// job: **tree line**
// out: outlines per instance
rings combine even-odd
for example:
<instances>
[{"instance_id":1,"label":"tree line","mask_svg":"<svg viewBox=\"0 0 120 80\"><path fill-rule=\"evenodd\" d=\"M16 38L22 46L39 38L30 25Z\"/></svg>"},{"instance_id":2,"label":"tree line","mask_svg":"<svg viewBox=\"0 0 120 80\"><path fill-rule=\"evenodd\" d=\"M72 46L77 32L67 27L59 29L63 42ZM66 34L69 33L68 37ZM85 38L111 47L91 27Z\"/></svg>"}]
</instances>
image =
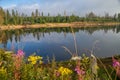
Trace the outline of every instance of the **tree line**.
<instances>
[{"instance_id":1,"label":"tree line","mask_svg":"<svg viewBox=\"0 0 120 80\"><path fill-rule=\"evenodd\" d=\"M67 14L65 12L64 15L59 14L56 16L50 16L50 13L47 14L49 15L44 15L44 13L42 12L40 13L37 8L34 13L33 11L29 17L28 15L23 13L21 14L19 14L17 10L12 10L10 14L9 10L3 10L0 6L0 24L3 25L14 24L12 25L17 25L21 24L19 25L28 24L33 24L40 23L38 24L47 23L64 23L69 22L67 23L72 22L76 22L80 21L82 22L87 21L87 22L91 21L102 22L119 21L120 21L120 13L116 14L113 16L109 16L108 12L107 14L106 12L105 16L98 16L92 12L91 12L84 17L81 17L73 14L69 16L65 15Z\"/></svg>"}]
</instances>

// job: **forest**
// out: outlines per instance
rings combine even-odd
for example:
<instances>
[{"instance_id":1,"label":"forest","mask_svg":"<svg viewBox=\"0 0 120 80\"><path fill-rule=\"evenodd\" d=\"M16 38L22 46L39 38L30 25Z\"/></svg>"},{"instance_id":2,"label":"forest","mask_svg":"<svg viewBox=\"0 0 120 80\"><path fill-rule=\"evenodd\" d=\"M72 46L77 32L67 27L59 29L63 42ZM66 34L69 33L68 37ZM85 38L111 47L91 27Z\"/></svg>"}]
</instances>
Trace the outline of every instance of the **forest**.
<instances>
[{"instance_id":1,"label":"forest","mask_svg":"<svg viewBox=\"0 0 120 80\"><path fill-rule=\"evenodd\" d=\"M68 16L68 14L67 16L65 11L64 14L65 15L62 15L58 13L58 15L56 16L51 16L49 12L47 15L44 15L44 13L39 11L38 9L37 9L29 15L22 13L20 14L17 10L13 10L9 11L10 10L4 10L1 6L0 8L0 25L9 25L7 24L13 25L17 25L32 24L37 24L52 23L63 23L78 22L86 22L84 21L89 22L119 22L120 20L120 13L116 14L113 15L115 16L111 16L107 13L103 16L97 16L95 13L91 12L84 17L80 17L79 15L75 15L73 12L73 14Z\"/></svg>"}]
</instances>

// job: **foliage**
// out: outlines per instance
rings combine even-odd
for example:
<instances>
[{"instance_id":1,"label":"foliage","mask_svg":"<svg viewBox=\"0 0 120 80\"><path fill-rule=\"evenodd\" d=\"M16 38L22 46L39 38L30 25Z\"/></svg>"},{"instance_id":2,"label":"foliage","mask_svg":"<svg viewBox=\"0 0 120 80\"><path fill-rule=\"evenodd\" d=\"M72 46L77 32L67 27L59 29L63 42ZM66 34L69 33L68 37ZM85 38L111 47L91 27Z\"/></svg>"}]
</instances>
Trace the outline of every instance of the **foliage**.
<instances>
[{"instance_id":1,"label":"foliage","mask_svg":"<svg viewBox=\"0 0 120 80\"><path fill-rule=\"evenodd\" d=\"M50 63L45 64L45 63L42 62L42 58L41 56L31 55L27 58L25 56L24 52L22 50L18 50L17 54L15 54L12 52L5 51L1 49L0 52L0 79L3 80L112 80L116 78L116 76L120 77L119 73L120 71L117 71L120 66L120 62L114 58L113 59L113 68L111 64L110 69L108 66L107 68L108 74L104 68L99 68L102 66L98 66L96 60L98 59L93 55L90 56L92 57L88 57L84 55L79 59L62 62L57 62L53 59L54 60ZM112 77L108 77L111 76L112 74Z\"/></svg>"},{"instance_id":2,"label":"foliage","mask_svg":"<svg viewBox=\"0 0 120 80\"><path fill-rule=\"evenodd\" d=\"M4 19L5 15L4 11L0 6L0 25L4 23Z\"/></svg>"},{"instance_id":3,"label":"foliage","mask_svg":"<svg viewBox=\"0 0 120 80\"><path fill-rule=\"evenodd\" d=\"M109 22L114 21L112 22L120 21L120 13L116 14L113 16L109 16L108 12L107 14L106 12L105 16L98 16L92 12L91 12L88 14L86 14L86 17L80 17L78 14L78 16L73 14L68 16L67 14L66 16L66 12L64 15L62 15L58 13L58 15L54 16L50 16L50 13L47 14L49 15L44 15L44 13L42 12L40 13L38 9L37 9L29 15L23 13L19 14L20 13L16 10L17 11L13 10L12 10L10 14L9 10L6 10L6 11L1 8L0 9L0 24L8 25L9 24L19 25L19 24L23 25L30 24L37 24L50 23L54 23L52 22L57 23L61 23L72 22L76 22L81 21L81 22L85 21L87 22L91 21L98 22Z\"/></svg>"}]
</instances>

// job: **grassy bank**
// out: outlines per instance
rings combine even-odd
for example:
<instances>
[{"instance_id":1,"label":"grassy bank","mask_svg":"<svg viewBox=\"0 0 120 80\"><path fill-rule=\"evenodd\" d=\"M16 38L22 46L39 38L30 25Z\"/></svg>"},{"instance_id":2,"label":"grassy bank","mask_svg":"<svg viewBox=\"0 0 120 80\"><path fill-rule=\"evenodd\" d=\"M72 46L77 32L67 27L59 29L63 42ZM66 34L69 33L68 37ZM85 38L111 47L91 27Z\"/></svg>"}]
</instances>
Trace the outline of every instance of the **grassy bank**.
<instances>
[{"instance_id":1,"label":"grassy bank","mask_svg":"<svg viewBox=\"0 0 120 80\"><path fill-rule=\"evenodd\" d=\"M87 27L91 27L100 26L98 27L103 26L109 26L120 25L120 23L118 22L73 22L71 23L52 23L38 24L33 24L29 25L31 24L21 25L4 25L0 26L0 30L7 30L14 29L12 30L17 29L22 29L25 28L23 29L30 28L51 28L64 27L71 27L76 28Z\"/></svg>"},{"instance_id":2,"label":"grassy bank","mask_svg":"<svg viewBox=\"0 0 120 80\"><path fill-rule=\"evenodd\" d=\"M84 55L80 57L76 56L71 60L60 62L56 62L54 58L50 63L49 59L48 58L48 62L46 65L42 60L43 58L34 54L29 56L30 57L25 57L24 51L20 50L15 54L13 52L3 51L5 50L0 50L0 79L3 80L117 80L117 76L120 76L120 75L116 75L116 67L120 68L120 66L116 64L117 62L120 64L118 61L112 61L111 58L101 59L99 59L93 55L90 56L92 57L88 57ZM107 64L107 68L104 62L110 59L111 61L109 62L114 62L114 66ZM118 60L116 59L115 59L113 60ZM99 62L99 66L98 64Z\"/></svg>"}]
</instances>

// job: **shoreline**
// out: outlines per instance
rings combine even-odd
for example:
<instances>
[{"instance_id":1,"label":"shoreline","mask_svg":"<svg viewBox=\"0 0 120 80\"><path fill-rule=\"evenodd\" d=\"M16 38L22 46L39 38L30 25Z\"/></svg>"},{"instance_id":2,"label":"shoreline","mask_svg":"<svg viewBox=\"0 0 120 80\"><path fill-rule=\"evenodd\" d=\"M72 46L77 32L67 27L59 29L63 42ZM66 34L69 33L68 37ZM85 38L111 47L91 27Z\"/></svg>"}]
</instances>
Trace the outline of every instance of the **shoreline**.
<instances>
[{"instance_id":1,"label":"shoreline","mask_svg":"<svg viewBox=\"0 0 120 80\"><path fill-rule=\"evenodd\" d=\"M73 22L69 23L52 23L38 24L33 24L19 25L4 25L0 26L0 30L12 30L21 29L34 28L55 28L68 27L78 28L87 27L91 27L104 26L111 26L120 25L120 22Z\"/></svg>"}]
</instances>

